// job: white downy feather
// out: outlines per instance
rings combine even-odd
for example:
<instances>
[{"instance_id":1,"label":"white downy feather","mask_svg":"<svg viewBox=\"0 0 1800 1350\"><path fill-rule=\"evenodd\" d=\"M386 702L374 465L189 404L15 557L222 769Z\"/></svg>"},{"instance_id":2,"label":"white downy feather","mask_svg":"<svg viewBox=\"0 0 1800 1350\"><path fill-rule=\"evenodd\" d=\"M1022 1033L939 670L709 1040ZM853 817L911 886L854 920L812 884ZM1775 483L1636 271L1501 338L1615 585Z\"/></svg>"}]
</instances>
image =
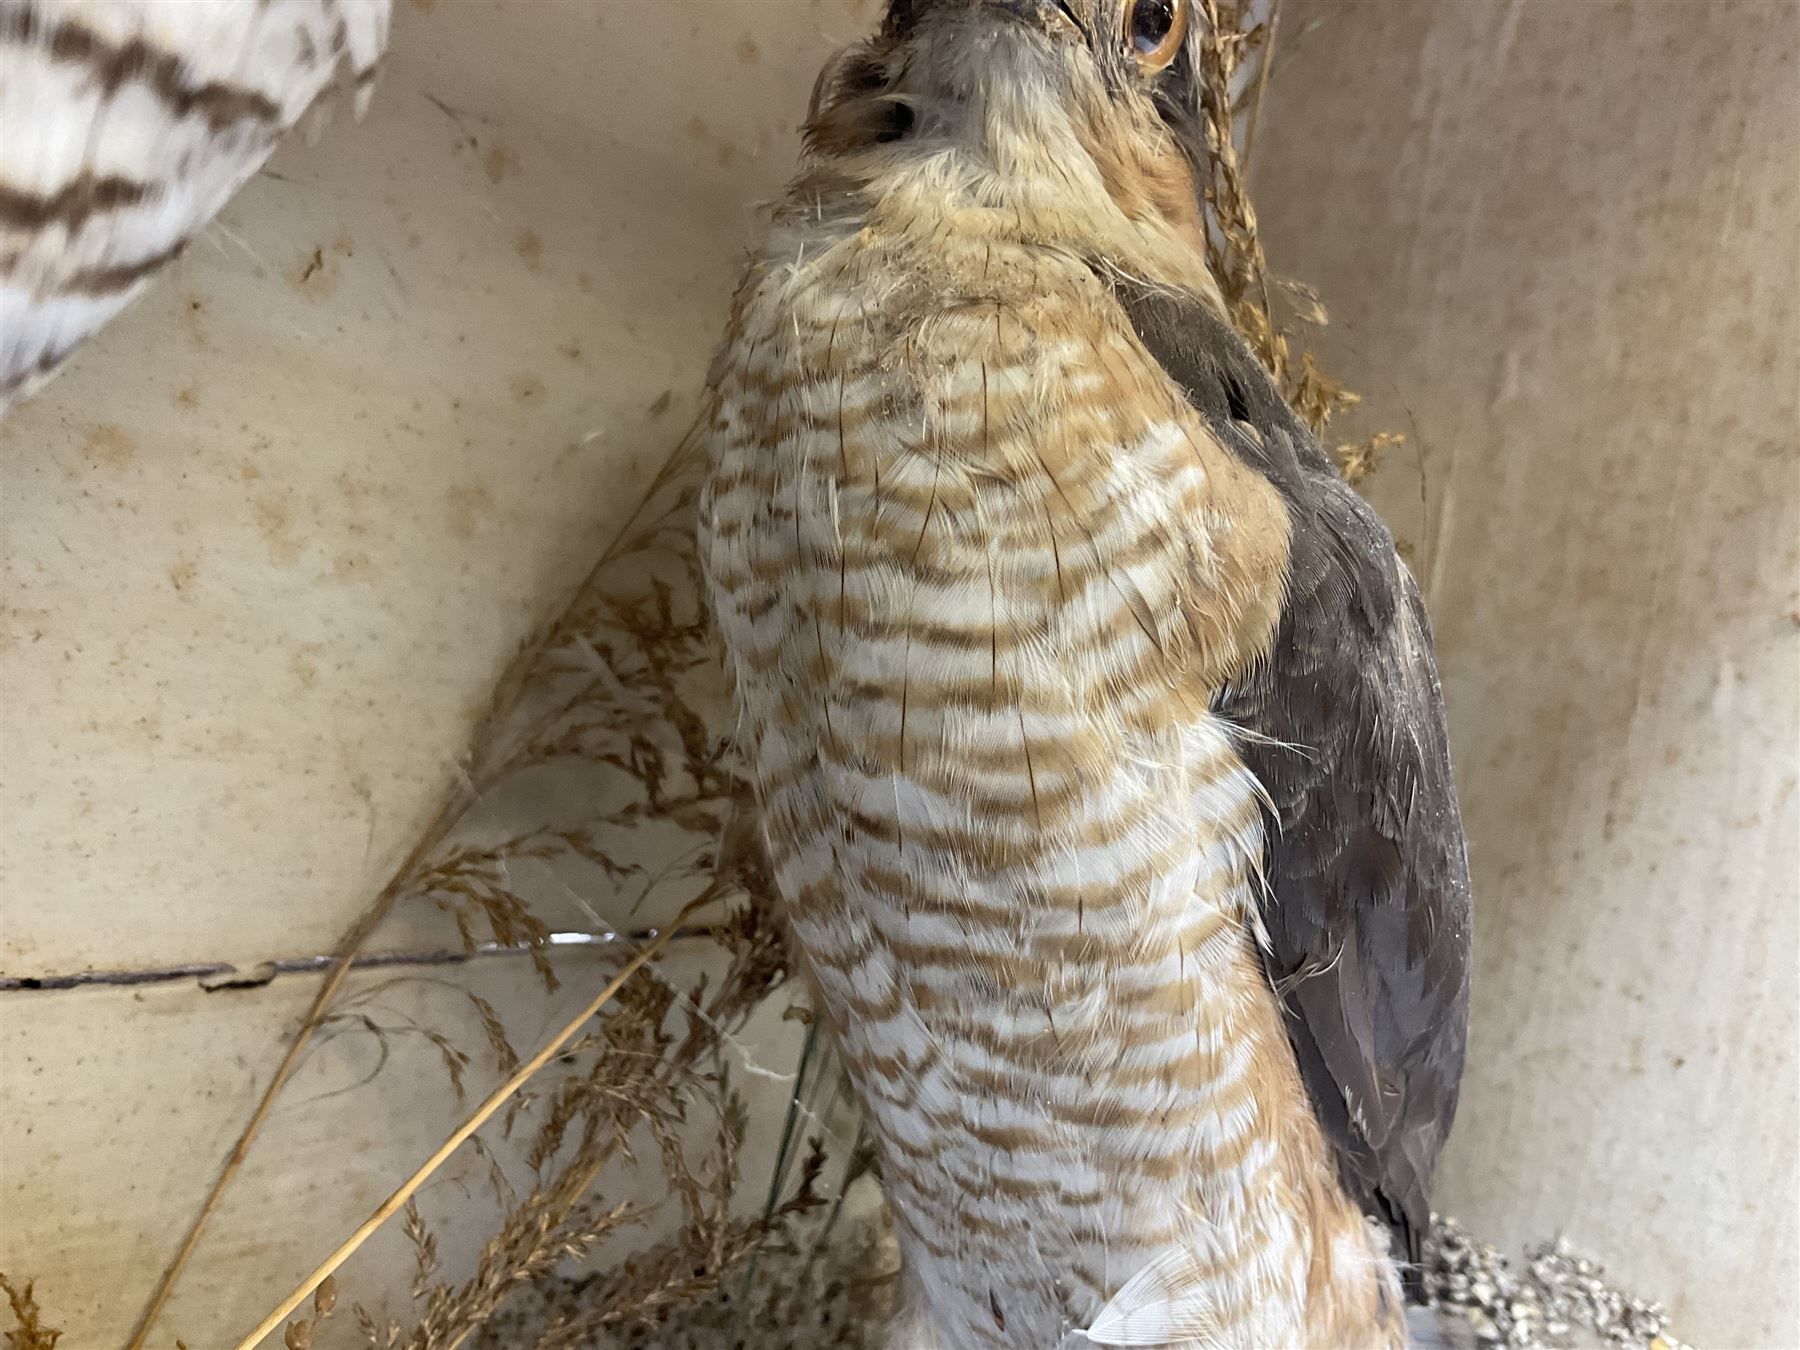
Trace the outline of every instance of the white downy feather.
<instances>
[{"instance_id":1,"label":"white downy feather","mask_svg":"<svg viewBox=\"0 0 1800 1350\"><path fill-rule=\"evenodd\" d=\"M1200 1254L1185 1246L1168 1250L1137 1272L1100 1311L1085 1333L1090 1344L1123 1347L1203 1346L1217 1344L1217 1321L1207 1292L1206 1263Z\"/></svg>"}]
</instances>

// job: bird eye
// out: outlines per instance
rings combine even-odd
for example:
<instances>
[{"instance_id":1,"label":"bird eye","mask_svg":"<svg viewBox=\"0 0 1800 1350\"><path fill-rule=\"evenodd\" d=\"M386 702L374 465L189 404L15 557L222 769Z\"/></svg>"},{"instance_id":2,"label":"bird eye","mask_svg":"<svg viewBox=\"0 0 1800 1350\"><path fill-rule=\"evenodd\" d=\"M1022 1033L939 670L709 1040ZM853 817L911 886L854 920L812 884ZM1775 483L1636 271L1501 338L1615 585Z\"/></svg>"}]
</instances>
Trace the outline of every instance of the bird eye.
<instances>
[{"instance_id":1,"label":"bird eye","mask_svg":"<svg viewBox=\"0 0 1800 1350\"><path fill-rule=\"evenodd\" d=\"M1188 0L1129 0L1127 7L1126 34L1129 50L1143 71L1152 74L1162 70L1174 59L1186 37L1188 22Z\"/></svg>"}]
</instances>

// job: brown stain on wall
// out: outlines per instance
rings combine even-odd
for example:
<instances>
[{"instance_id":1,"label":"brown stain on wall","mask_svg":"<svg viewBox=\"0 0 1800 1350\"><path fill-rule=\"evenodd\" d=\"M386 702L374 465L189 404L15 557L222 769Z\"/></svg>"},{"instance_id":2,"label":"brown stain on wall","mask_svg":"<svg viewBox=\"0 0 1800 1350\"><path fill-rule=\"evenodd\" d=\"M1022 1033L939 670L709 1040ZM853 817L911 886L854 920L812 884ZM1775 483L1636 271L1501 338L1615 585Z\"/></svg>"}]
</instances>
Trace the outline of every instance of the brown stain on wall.
<instances>
[{"instance_id":1,"label":"brown stain on wall","mask_svg":"<svg viewBox=\"0 0 1800 1350\"><path fill-rule=\"evenodd\" d=\"M483 167L491 183L498 185L517 170L518 162L516 155L505 146L494 146L483 159Z\"/></svg>"},{"instance_id":2,"label":"brown stain on wall","mask_svg":"<svg viewBox=\"0 0 1800 1350\"><path fill-rule=\"evenodd\" d=\"M23 642L36 642L42 640L48 631L51 615L49 610L41 608L23 608L0 603L0 654Z\"/></svg>"},{"instance_id":3,"label":"brown stain on wall","mask_svg":"<svg viewBox=\"0 0 1800 1350\"><path fill-rule=\"evenodd\" d=\"M94 424L86 431L83 452L90 463L114 469L127 468L136 457L138 445L118 424Z\"/></svg>"},{"instance_id":4,"label":"brown stain on wall","mask_svg":"<svg viewBox=\"0 0 1800 1350\"><path fill-rule=\"evenodd\" d=\"M322 649L322 645L317 643L305 643L295 649L290 659L290 667L301 687L310 689L316 684L318 676L317 658Z\"/></svg>"},{"instance_id":5,"label":"brown stain on wall","mask_svg":"<svg viewBox=\"0 0 1800 1350\"><path fill-rule=\"evenodd\" d=\"M298 560L301 550L300 542L292 535L293 517L291 502L285 494L271 492L259 496L253 503L254 518L268 548L271 560L281 567L290 566Z\"/></svg>"},{"instance_id":6,"label":"brown stain on wall","mask_svg":"<svg viewBox=\"0 0 1800 1350\"><path fill-rule=\"evenodd\" d=\"M339 280L336 260L327 257L322 248L316 248L290 272L290 284L299 294L312 298L328 298L336 292Z\"/></svg>"},{"instance_id":7,"label":"brown stain on wall","mask_svg":"<svg viewBox=\"0 0 1800 1350\"><path fill-rule=\"evenodd\" d=\"M202 322L206 312L206 303L202 297L190 295L186 304L181 311L184 325L195 345L202 348L210 348L210 343Z\"/></svg>"},{"instance_id":8,"label":"brown stain on wall","mask_svg":"<svg viewBox=\"0 0 1800 1350\"><path fill-rule=\"evenodd\" d=\"M537 406L543 403L547 395L546 387L541 379L531 373L521 373L514 376L510 382L510 391L513 401L520 406Z\"/></svg>"},{"instance_id":9,"label":"brown stain on wall","mask_svg":"<svg viewBox=\"0 0 1800 1350\"><path fill-rule=\"evenodd\" d=\"M496 515L496 505L492 493L487 487L479 485L456 485L447 490L447 526L456 539L469 540Z\"/></svg>"},{"instance_id":10,"label":"brown stain on wall","mask_svg":"<svg viewBox=\"0 0 1800 1350\"><path fill-rule=\"evenodd\" d=\"M336 294L342 279L341 260L353 256L354 240L346 233L341 233L328 244L315 247L290 273L290 283L297 292L313 299L327 299Z\"/></svg>"},{"instance_id":11,"label":"brown stain on wall","mask_svg":"<svg viewBox=\"0 0 1800 1350\"><path fill-rule=\"evenodd\" d=\"M350 583L366 580L372 575L373 569L371 559L367 553L359 551L338 553L332 564L331 579L341 583Z\"/></svg>"}]
</instances>

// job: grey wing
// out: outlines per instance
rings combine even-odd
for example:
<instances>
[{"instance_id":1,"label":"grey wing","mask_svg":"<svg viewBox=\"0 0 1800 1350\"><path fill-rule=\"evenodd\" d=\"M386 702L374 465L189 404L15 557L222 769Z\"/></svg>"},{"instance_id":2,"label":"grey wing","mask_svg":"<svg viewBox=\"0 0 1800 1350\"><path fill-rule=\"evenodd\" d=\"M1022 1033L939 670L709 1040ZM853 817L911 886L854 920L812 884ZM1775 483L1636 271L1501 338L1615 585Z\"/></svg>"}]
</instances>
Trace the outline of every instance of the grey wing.
<instances>
[{"instance_id":1,"label":"grey wing","mask_svg":"<svg viewBox=\"0 0 1800 1350\"><path fill-rule=\"evenodd\" d=\"M1422 597L1378 515L1342 480L1238 336L1197 300L1122 284L1118 295L1139 337L1228 447L1271 480L1286 500L1292 525L1289 590L1271 658L1223 694L1218 711L1245 731L1240 750L1272 799L1278 821L1267 845L1269 972L1284 999L1295 1056L1352 1196L1393 1231L1398 1256L1416 1263L1430 1220L1429 1181L1456 1108L1466 1038L1470 902L1465 843L1450 766L1442 696Z\"/></svg>"},{"instance_id":2,"label":"grey wing","mask_svg":"<svg viewBox=\"0 0 1800 1350\"><path fill-rule=\"evenodd\" d=\"M0 0L0 414L47 379L87 336L98 330L203 228L270 156L281 137L338 80L355 86L360 108L387 42L390 0L232 0L204 5L142 0Z\"/></svg>"}]
</instances>

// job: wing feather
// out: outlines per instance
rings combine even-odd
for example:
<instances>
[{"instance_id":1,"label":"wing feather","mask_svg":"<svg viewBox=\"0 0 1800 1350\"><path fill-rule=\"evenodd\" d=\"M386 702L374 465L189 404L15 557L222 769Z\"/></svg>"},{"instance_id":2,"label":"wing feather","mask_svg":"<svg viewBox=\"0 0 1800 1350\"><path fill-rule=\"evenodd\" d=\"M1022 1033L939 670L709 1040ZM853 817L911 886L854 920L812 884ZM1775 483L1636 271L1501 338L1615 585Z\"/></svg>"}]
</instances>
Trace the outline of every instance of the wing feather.
<instances>
[{"instance_id":1,"label":"wing feather","mask_svg":"<svg viewBox=\"0 0 1800 1350\"><path fill-rule=\"evenodd\" d=\"M1140 339L1228 446L1280 490L1292 519L1287 598L1272 655L1222 694L1218 711L1244 730L1240 751L1268 794L1276 824L1268 841L1268 970L1284 1000L1295 1057L1352 1195L1393 1232L1398 1256L1415 1263L1430 1221L1429 1180L1455 1112L1466 1038L1470 897L1465 845L1448 754L1447 731L1429 624L1420 593L1381 519L1338 474L1239 337L1197 298L1117 282L1118 296Z\"/></svg>"}]
</instances>

